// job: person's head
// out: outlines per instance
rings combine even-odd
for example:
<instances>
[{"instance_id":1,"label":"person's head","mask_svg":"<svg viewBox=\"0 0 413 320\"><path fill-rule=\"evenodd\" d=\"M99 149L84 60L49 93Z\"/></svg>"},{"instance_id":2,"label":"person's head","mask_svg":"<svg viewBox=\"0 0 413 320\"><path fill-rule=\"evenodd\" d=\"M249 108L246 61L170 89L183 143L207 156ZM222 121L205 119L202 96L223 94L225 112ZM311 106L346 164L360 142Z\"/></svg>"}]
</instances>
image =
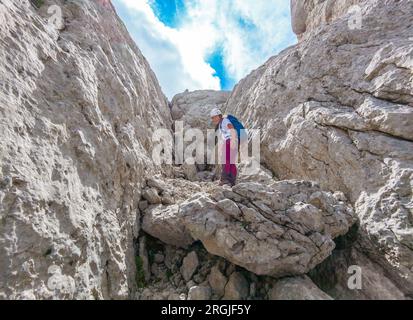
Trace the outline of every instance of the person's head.
<instances>
[{"instance_id":1,"label":"person's head","mask_svg":"<svg viewBox=\"0 0 413 320\"><path fill-rule=\"evenodd\" d=\"M223 117L222 113L218 108L214 108L211 112L210 115L212 122L216 125L218 125L221 121Z\"/></svg>"}]
</instances>

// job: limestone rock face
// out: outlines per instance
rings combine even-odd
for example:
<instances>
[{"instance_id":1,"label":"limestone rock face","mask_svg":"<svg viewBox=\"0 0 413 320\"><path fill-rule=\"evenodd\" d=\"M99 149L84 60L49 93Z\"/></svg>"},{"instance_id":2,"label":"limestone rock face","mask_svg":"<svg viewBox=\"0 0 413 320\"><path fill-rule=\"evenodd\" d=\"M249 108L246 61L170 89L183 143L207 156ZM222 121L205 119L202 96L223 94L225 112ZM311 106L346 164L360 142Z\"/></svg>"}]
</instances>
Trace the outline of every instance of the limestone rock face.
<instances>
[{"instance_id":1,"label":"limestone rock face","mask_svg":"<svg viewBox=\"0 0 413 320\"><path fill-rule=\"evenodd\" d=\"M406 0L291 0L292 24L300 43L271 59L240 82L232 92L198 91L179 94L169 104L146 60L131 39L109 0L89 1L67 1L47 0L37 9L27 0L1 0L0 8L0 299L168 299L193 300L214 298L237 299L401 299L413 296L413 15L413 1ZM160 168L152 160L152 133L159 128L173 129L172 119L184 121L183 129L196 128L204 131L210 127L209 112L215 105L240 118L247 128L262 129L262 169L254 177L244 173L246 164L239 164L240 174L236 187L221 187L211 182L214 175L211 166L200 165ZM349 267L358 267L361 273L362 291L348 288ZM352 243L342 240L351 228L357 235Z\"/></svg>"},{"instance_id":2,"label":"limestone rock face","mask_svg":"<svg viewBox=\"0 0 413 320\"><path fill-rule=\"evenodd\" d=\"M342 248L339 243L332 255L310 272L310 276L313 281L319 285L322 290L336 299L345 300L401 300L405 299L405 294L395 284L389 277L388 272L382 267L374 263L363 254L363 248L358 243L354 243L346 248ZM356 289L349 287L349 281L349 276L354 275L356 271L360 271L360 277L358 278L353 276L353 281L350 282L353 286L355 281L360 281L359 287Z\"/></svg>"},{"instance_id":3,"label":"limestone rock face","mask_svg":"<svg viewBox=\"0 0 413 320\"><path fill-rule=\"evenodd\" d=\"M350 13L354 15L357 14L355 6L360 5L364 0L291 0L291 6L292 26L293 30L299 38L302 38L305 33L312 31L321 25L330 23L347 14ZM356 15L351 18L356 20ZM357 24L357 21L353 22Z\"/></svg>"},{"instance_id":4,"label":"limestone rock face","mask_svg":"<svg viewBox=\"0 0 413 320\"><path fill-rule=\"evenodd\" d=\"M154 211L149 209L144 212L143 229L166 243L185 248L193 242L200 240L208 252L221 257L258 275L270 275L276 277L305 274L328 257L335 246L333 239L346 233L354 222L352 209L336 195L321 190L315 183L301 181L274 181L269 185L253 182L237 184L233 189L205 184L203 191L178 204ZM189 182L187 189L191 189Z\"/></svg>"},{"instance_id":5,"label":"limestone rock face","mask_svg":"<svg viewBox=\"0 0 413 320\"><path fill-rule=\"evenodd\" d=\"M0 4L0 217L0 298L23 299L73 298L78 299L109 298L124 299L129 297L135 286L135 265L133 242L138 230L138 201L145 176L158 170L151 161L151 136L154 129L161 127L171 128L171 120L167 102L149 65L128 34L109 1L56 1L46 0L40 9L35 9L28 0L15 1L3 0ZM58 5L63 15L63 25L54 23L47 10L53 5Z\"/></svg>"},{"instance_id":6,"label":"limestone rock face","mask_svg":"<svg viewBox=\"0 0 413 320\"><path fill-rule=\"evenodd\" d=\"M350 13L339 14L352 1L293 1L294 17L297 34L310 30L297 45L287 49L253 72L237 85L227 104L228 112L236 115L250 128L262 129L261 153L263 162L281 179L300 179L318 181L323 189L342 191L355 207L355 211L360 220L360 234L367 245L364 249L375 261L384 267L398 285L407 294L413 294L413 228L412 224L413 138L413 37L413 1L385 1L369 0L358 3L362 9L362 23L360 29L349 28ZM338 9L339 3L344 5L328 23L318 23L315 17L321 12L319 7L330 5Z\"/></svg>"}]
</instances>

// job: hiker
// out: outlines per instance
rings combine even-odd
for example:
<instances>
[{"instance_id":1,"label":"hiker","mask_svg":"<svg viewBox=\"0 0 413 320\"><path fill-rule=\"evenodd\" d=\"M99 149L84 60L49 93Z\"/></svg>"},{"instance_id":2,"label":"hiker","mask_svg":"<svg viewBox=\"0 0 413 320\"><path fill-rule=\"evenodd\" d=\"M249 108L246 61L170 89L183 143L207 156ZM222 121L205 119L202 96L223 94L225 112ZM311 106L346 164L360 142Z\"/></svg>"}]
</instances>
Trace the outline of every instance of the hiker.
<instances>
[{"instance_id":1,"label":"hiker","mask_svg":"<svg viewBox=\"0 0 413 320\"><path fill-rule=\"evenodd\" d=\"M236 166L241 139L244 128L237 118L231 115L225 116L222 113L218 108L214 108L210 114L212 121L216 126L217 131L219 128L222 138L222 143L220 147L221 154L223 158L221 159L222 167L221 178L220 185L228 184L232 186L236 185L237 173L237 166Z\"/></svg>"}]
</instances>

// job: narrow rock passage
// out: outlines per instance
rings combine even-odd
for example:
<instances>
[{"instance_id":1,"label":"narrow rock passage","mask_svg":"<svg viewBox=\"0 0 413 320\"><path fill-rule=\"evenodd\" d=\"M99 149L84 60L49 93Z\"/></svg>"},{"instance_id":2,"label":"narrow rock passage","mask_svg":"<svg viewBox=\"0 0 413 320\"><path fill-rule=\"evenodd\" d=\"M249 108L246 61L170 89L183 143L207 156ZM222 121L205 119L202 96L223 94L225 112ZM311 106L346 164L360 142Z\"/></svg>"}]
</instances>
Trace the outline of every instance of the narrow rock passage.
<instances>
[{"instance_id":1,"label":"narrow rock passage","mask_svg":"<svg viewBox=\"0 0 413 320\"><path fill-rule=\"evenodd\" d=\"M242 79L231 92L204 90L180 93L168 102L148 61L131 37L110 1L0 0L0 252L0 299L206 299L413 299L413 0L291 0L293 30L298 36L297 44L287 48ZM236 117L248 128L260 130L261 163L273 173L263 169L252 177L242 173L235 188L219 187L214 181L218 174L212 166L192 165L165 168L153 159L154 133L161 128L170 131L174 121L181 122L183 131L189 128L209 129L208 114L215 106ZM357 267L362 280L362 290L348 287L351 267ZM57 8L61 15L58 24L49 13ZM354 29L354 14L358 15L360 25Z\"/></svg>"}]
</instances>

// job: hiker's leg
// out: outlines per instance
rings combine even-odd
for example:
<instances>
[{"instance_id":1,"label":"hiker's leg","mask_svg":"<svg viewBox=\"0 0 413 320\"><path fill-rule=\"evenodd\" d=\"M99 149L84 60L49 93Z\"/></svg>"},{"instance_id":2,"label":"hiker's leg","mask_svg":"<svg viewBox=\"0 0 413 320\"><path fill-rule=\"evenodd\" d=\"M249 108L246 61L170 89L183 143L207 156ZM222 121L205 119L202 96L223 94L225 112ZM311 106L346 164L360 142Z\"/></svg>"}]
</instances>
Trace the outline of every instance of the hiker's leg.
<instances>
[{"instance_id":1,"label":"hiker's leg","mask_svg":"<svg viewBox=\"0 0 413 320\"><path fill-rule=\"evenodd\" d=\"M237 178L237 176L238 172L237 167L235 163L232 167L232 172L234 185L235 185Z\"/></svg>"},{"instance_id":2,"label":"hiker's leg","mask_svg":"<svg viewBox=\"0 0 413 320\"><path fill-rule=\"evenodd\" d=\"M230 170L231 170L230 174L231 178L231 182L230 180L232 186L234 186L236 184L237 176L237 166L235 164L231 164L231 168Z\"/></svg>"},{"instance_id":3,"label":"hiker's leg","mask_svg":"<svg viewBox=\"0 0 413 320\"><path fill-rule=\"evenodd\" d=\"M227 175L230 175L231 171L231 141L229 138L225 143L225 171Z\"/></svg>"},{"instance_id":4,"label":"hiker's leg","mask_svg":"<svg viewBox=\"0 0 413 320\"><path fill-rule=\"evenodd\" d=\"M223 184L228 184L232 183L230 181L231 176L230 178L230 173L228 172L226 172L226 165L224 164L222 164L221 171L221 176L220 183Z\"/></svg>"},{"instance_id":5,"label":"hiker's leg","mask_svg":"<svg viewBox=\"0 0 413 320\"><path fill-rule=\"evenodd\" d=\"M223 160L224 158L226 163L222 164L221 180L221 184L232 184L231 169L231 155L230 140L226 140L222 147L223 147Z\"/></svg>"}]
</instances>

